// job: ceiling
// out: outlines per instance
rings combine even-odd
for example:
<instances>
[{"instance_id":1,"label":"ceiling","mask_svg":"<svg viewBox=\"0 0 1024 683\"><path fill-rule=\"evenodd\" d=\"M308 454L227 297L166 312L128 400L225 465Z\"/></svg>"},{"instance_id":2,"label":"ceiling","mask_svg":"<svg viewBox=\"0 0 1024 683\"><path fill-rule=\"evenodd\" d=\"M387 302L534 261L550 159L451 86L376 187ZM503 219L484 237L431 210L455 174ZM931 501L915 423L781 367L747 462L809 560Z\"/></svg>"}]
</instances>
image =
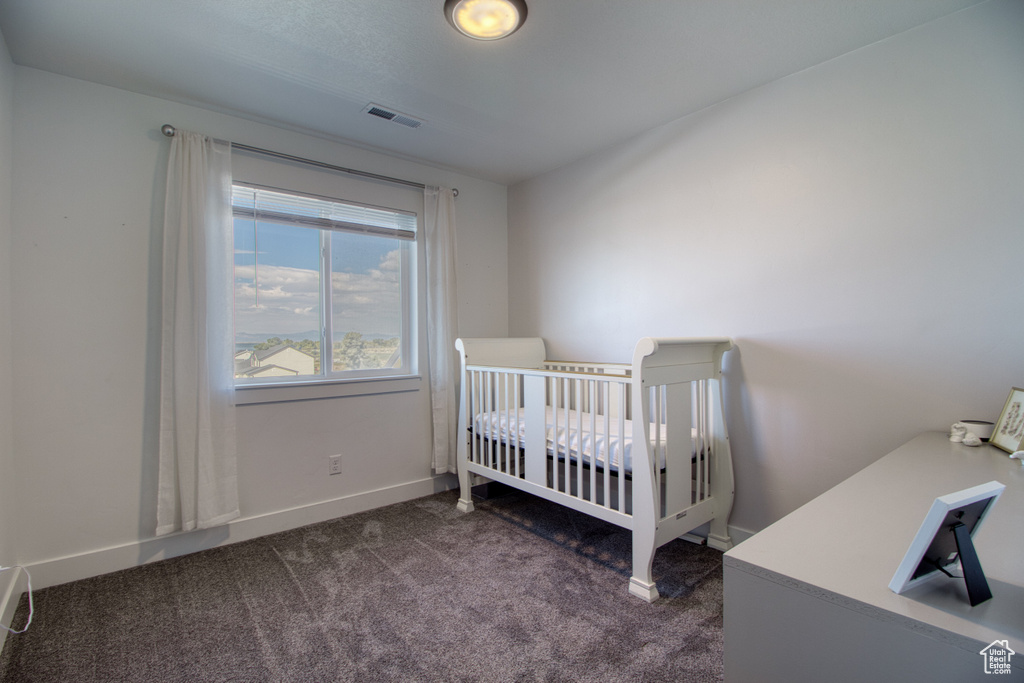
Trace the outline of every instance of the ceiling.
<instances>
[{"instance_id":1,"label":"ceiling","mask_svg":"<svg viewBox=\"0 0 1024 683\"><path fill-rule=\"evenodd\" d=\"M471 41L448 26L441 0L4 0L0 2L0 29L16 64L225 112L427 162L509 185L565 164L640 133L756 87L977 3L983 0L532 0L525 26L507 39L491 42ZM371 102L424 122L414 129L363 113Z\"/></svg>"}]
</instances>

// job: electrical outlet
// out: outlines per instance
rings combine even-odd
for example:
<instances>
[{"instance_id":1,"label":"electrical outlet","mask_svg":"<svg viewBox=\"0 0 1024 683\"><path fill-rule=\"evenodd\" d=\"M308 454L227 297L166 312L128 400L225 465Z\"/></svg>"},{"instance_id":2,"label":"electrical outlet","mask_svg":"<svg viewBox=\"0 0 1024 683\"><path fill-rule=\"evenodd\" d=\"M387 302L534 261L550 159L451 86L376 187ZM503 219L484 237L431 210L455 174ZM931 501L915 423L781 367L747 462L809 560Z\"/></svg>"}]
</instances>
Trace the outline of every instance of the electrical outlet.
<instances>
[{"instance_id":1,"label":"electrical outlet","mask_svg":"<svg viewBox=\"0 0 1024 683\"><path fill-rule=\"evenodd\" d=\"M329 474L331 475L340 474L342 470L342 463L341 458L343 457L339 454L340 455L335 455L329 456Z\"/></svg>"}]
</instances>

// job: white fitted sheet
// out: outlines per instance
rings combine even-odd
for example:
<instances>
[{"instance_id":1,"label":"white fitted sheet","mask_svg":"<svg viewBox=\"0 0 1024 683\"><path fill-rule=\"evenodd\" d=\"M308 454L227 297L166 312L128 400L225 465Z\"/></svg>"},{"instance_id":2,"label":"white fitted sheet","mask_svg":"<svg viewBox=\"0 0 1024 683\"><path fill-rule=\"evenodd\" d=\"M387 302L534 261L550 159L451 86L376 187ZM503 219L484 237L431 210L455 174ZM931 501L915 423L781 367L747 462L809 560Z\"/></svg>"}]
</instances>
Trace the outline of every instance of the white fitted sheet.
<instances>
[{"instance_id":1,"label":"white fitted sheet","mask_svg":"<svg viewBox=\"0 0 1024 683\"><path fill-rule=\"evenodd\" d=\"M555 432L555 410L550 406L546 406L546 442L548 455L569 456L574 461L579 459L582 451L582 459L585 464L594 464L596 451L596 462L599 467L605 467L610 452L611 471L618 471L623 462L626 473L632 472L632 453L633 441L631 420L624 420L623 433L619 435L619 419L612 418L606 434L605 416L596 415L597 432L591 433L591 413L582 413L578 420L579 413L573 409L569 411L567 425L565 409L558 409L557 422L557 438ZM473 423L474 433L511 446L525 447L526 424L524 408L520 408L516 411L498 411L476 414ZM652 423L650 430L653 448L655 444L655 434L660 433L663 445L666 437L666 424L658 426ZM662 447L658 452L659 468L665 467L665 454ZM691 433L691 442L696 439L696 428ZM576 428L582 419L582 431Z\"/></svg>"}]
</instances>

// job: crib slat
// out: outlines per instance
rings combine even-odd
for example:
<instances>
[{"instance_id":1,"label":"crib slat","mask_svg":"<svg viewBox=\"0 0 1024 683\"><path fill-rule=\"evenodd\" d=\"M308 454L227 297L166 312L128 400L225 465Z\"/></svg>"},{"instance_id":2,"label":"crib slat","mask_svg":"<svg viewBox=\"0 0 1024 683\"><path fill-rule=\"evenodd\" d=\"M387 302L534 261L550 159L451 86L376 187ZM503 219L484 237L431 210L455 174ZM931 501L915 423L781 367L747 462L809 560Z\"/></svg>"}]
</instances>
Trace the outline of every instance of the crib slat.
<instances>
[{"instance_id":1,"label":"crib slat","mask_svg":"<svg viewBox=\"0 0 1024 683\"><path fill-rule=\"evenodd\" d=\"M650 418L653 423L653 438L649 440L648 447L650 451L654 476L655 509L659 515L664 516L665 512L662 507L660 499L662 474L661 467L661 458L663 438L662 429L662 408L663 386L653 386L651 390L653 404Z\"/></svg>"},{"instance_id":2,"label":"crib slat","mask_svg":"<svg viewBox=\"0 0 1024 683\"><path fill-rule=\"evenodd\" d=\"M619 443L618 480L618 489L619 503L618 510L623 513L627 512L625 487L626 479L625 454L624 450L625 421L625 389L626 385L622 383L617 383L617 390L616 395L617 401L616 406L617 410ZM608 435L608 443L610 443L610 435ZM641 437L643 433L641 429L640 433Z\"/></svg>"},{"instance_id":3,"label":"crib slat","mask_svg":"<svg viewBox=\"0 0 1024 683\"><path fill-rule=\"evenodd\" d=\"M470 371L469 390L469 396L470 408L468 413L469 419L475 421L475 416L481 414L479 403L480 390L479 392L480 373L477 371ZM473 432L470 438L470 443L471 451L470 460L478 465L481 461L480 456L480 444L482 437L478 428L475 422L470 422Z\"/></svg>"},{"instance_id":4,"label":"crib slat","mask_svg":"<svg viewBox=\"0 0 1024 683\"><path fill-rule=\"evenodd\" d=\"M462 428L467 429L469 433L464 436L468 439L467 454L468 462L475 463L476 429L475 420L478 413L475 402L476 401L475 392L473 387L475 379L475 372L471 370L467 369L464 374L463 382L465 383L464 389L465 403L464 411L466 424L459 426Z\"/></svg>"},{"instance_id":5,"label":"crib slat","mask_svg":"<svg viewBox=\"0 0 1024 683\"><path fill-rule=\"evenodd\" d=\"M710 449L712 430L712 421L713 417L710 408L709 389L707 384L707 380L701 380L698 384L700 388L704 417L704 424L703 431L706 445L701 460L703 464L704 476L704 495L702 499L710 496Z\"/></svg>"},{"instance_id":6,"label":"crib slat","mask_svg":"<svg viewBox=\"0 0 1024 683\"><path fill-rule=\"evenodd\" d=\"M551 436L551 486L554 490L558 490L559 486L559 472L557 460L559 421L558 408L558 390L559 384L556 377L551 377L549 383L549 394L551 397L551 411L552 415Z\"/></svg>"},{"instance_id":7,"label":"crib slat","mask_svg":"<svg viewBox=\"0 0 1024 683\"><path fill-rule=\"evenodd\" d=\"M511 432L514 428L514 437L510 435L509 441L512 445L510 449L513 462L512 469L512 473L516 478L520 478L520 461L522 445L519 438L520 430L520 393L522 377L519 375L515 375L513 383L513 393L514 425L510 424L509 428Z\"/></svg>"},{"instance_id":8,"label":"crib slat","mask_svg":"<svg viewBox=\"0 0 1024 683\"><path fill-rule=\"evenodd\" d=\"M701 446L701 452L697 455L695 471L695 502L699 502L707 496L707 478L706 473L708 436L706 410L705 393L701 382L694 382L694 389L696 405L695 411L699 442Z\"/></svg>"},{"instance_id":9,"label":"crib slat","mask_svg":"<svg viewBox=\"0 0 1024 683\"><path fill-rule=\"evenodd\" d=\"M484 372L479 372L477 379L477 399L480 418L479 429L475 435L478 442L478 456L479 464L483 465L485 460L484 453L486 438L486 417L484 397L484 386L485 388Z\"/></svg>"},{"instance_id":10,"label":"crib slat","mask_svg":"<svg viewBox=\"0 0 1024 683\"><path fill-rule=\"evenodd\" d=\"M486 420L487 416L487 407L488 403L486 399L486 372L481 372L480 379L480 391L479 395L481 412L482 418L480 436L480 450L481 464L486 466L486 459L488 436L487 437L488 424Z\"/></svg>"},{"instance_id":11,"label":"crib slat","mask_svg":"<svg viewBox=\"0 0 1024 683\"><path fill-rule=\"evenodd\" d=\"M481 422L481 429L479 435L479 456L481 465L485 464L487 443L486 428L486 422ZM478 397L480 405L481 415L486 417L486 400L485 402L486 373L481 372L479 376L479 390Z\"/></svg>"},{"instance_id":12,"label":"crib slat","mask_svg":"<svg viewBox=\"0 0 1024 683\"><path fill-rule=\"evenodd\" d=\"M609 412L606 408L604 411L603 430L604 437L601 441L604 455L604 481L603 485L604 499L604 507L611 509L612 505L611 496L611 465L610 442L608 438L611 427L611 417ZM602 384L604 406L608 406L611 388L609 381L603 381Z\"/></svg>"},{"instance_id":13,"label":"crib slat","mask_svg":"<svg viewBox=\"0 0 1024 683\"><path fill-rule=\"evenodd\" d=\"M583 479L584 465L584 449L583 414L582 398L583 380L577 379L573 381L576 410L576 434L577 444L576 471L577 475L576 480L577 496L582 499L587 499L584 495Z\"/></svg>"},{"instance_id":14,"label":"crib slat","mask_svg":"<svg viewBox=\"0 0 1024 683\"><path fill-rule=\"evenodd\" d=\"M560 417L557 410L558 405L559 383L558 378L552 377L550 380L551 412L553 417L551 436L551 467L552 487L557 491L559 487L560 473L557 461L558 439L558 433L560 425Z\"/></svg>"},{"instance_id":15,"label":"crib slat","mask_svg":"<svg viewBox=\"0 0 1024 683\"><path fill-rule=\"evenodd\" d=\"M519 413L518 405L515 401L515 394L516 376L511 373L505 373L505 470L507 474L512 474L515 460L515 445L517 438L517 432L512 432L512 424Z\"/></svg>"},{"instance_id":16,"label":"crib slat","mask_svg":"<svg viewBox=\"0 0 1024 683\"><path fill-rule=\"evenodd\" d=\"M490 413L494 410L492 407L493 400L490 400L490 381L495 373L483 373L483 413L486 417L486 422L483 431L483 458L484 464L488 467L492 467L492 456L490 456L494 450L490 445L490 439L495 427L494 422L490 417Z\"/></svg>"},{"instance_id":17,"label":"crib slat","mask_svg":"<svg viewBox=\"0 0 1024 683\"><path fill-rule=\"evenodd\" d=\"M493 372L489 374L489 388L488 395L490 402L490 413L494 413L494 418L491 423L490 428L490 467L498 470L500 461L500 446L498 442L500 425L497 423L500 418L500 412L499 405L500 395L498 394L499 388L500 373Z\"/></svg>"},{"instance_id":18,"label":"crib slat","mask_svg":"<svg viewBox=\"0 0 1024 683\"><path fill-rule=\"evenodd\" d=\"M496 373L496 413L497 417L496 422L495 445L496 469L505 473L507 465L507 436L503 439L501 433L501 428L503 421L507 419L507 372Z\"/></svg>"},{"instance_id":19,"label":"crib slat","mask_svg":"<svg viewBox=\"0 0 1024 683\"><path fill-rule=\"evenodd\" d=\"M565 469L565 464L569 457L569 415L566 409L569 399L566 393L566 380L564 377L555 384L558 384L558 408L562 409L562 418L559 423L562 427L562 437L565 441L563 456L560 461L557 456L554 461L559 470L558 479L560 490L564 490L566 496L569 495L569 483L567 473ZM558 450L558 433L556 430L555 435L555 449Z\"/></svg>"},{"instance_id":20,"label":"crib slat","mask_svg":"<svg viewBox=\"0 0 1024 683\"><path fill-rule=\"evenodd\" d=\"M501 436L501 427L505 414L507 400L505 396L507 374L503 372L499 373L495 373L495 413L496 417L495 424L494 444L495 452L495 469L501 472L505 470L505 449L502 444L504 443Z\"/></svg>"},{"instance_id":21,"label":"crib slat","mask_svg":"<svg viewBox=\"0 0 1024 683\"><path fill-rule=\"evenodd\" d=\"M565 438L564 465L563 482L564 490L567 495L571 495L571 433L570 435L571 425L570 401L571 393L571 380L567 377L563 377L561 382L562 388L562 396L564 415L564 430Z\"/></svg>"},{"instance_id":22,"label":"crib slat","mask_svg":"<svg viewBox=\"0 0 1024 683\"><path fill-rule=\"evenodd\" d=\"M596 407L597 385L596 380L588 380L589 400L589 409L590 422L589 427L591 439L590 495L589 500L593 503L598 503L596 480L596 474L598 467L596 439L596 422L597 418Z\"/></svg>"}]
</instances>

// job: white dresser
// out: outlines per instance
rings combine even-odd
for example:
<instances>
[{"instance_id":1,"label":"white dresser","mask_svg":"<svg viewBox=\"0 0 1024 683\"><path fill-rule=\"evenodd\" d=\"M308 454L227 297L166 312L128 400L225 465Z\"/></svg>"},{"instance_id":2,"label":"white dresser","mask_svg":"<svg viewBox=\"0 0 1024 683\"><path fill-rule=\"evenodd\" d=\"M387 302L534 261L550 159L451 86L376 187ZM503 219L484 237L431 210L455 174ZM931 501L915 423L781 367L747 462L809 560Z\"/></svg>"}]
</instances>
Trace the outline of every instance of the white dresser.
<instances>
[{"instance_id":1,"label":"white dresser","mask_svg":"<svg viewBox=\"0 0 1024 683\"><path fill-rule=\"evenodd\" d=\"M929 433L919 436L724 554L725 675L728 683L826 681L1024 681L1024 469L1006 453L989 445L973 448L949 442L946 433ZM887 586L935 498L994 480L1007 486L974 541L994 598L973 608L967 602L964 581L940 577L899 596ZM1017 655L1010 657L1011 675L985 675L982 649L996 641L1005 641Z\"/></svg>"}]
</instances>

